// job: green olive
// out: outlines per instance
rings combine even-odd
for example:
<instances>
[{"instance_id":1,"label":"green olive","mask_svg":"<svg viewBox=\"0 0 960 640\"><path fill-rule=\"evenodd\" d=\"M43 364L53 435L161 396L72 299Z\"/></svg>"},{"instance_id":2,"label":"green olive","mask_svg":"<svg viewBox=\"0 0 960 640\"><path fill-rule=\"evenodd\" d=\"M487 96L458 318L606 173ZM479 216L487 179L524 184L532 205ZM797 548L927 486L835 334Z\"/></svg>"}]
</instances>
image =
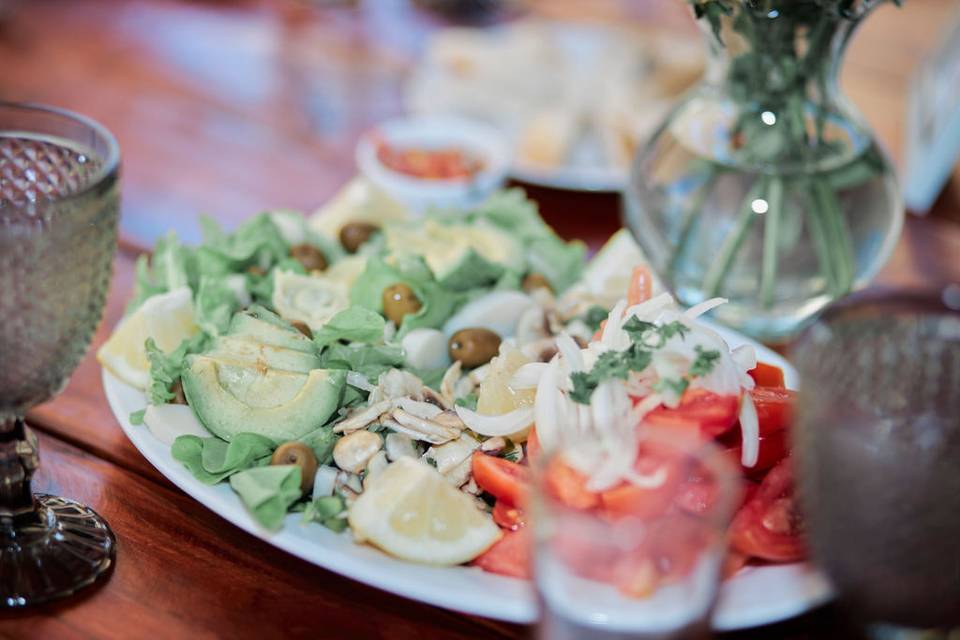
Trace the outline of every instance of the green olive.
<instances>
[{"instance_id":1,"label":"green olive","mask_svg":"<svg viewBox=\"0 0 960 640\"><path fill-rule=\"evenodd\" d=\"M318 461L312 449L302 442L292 441L281 445L275 450L271 459L271 465L298 465L301 470L301 481L300 486L302 491L306 491L312 487L318 467Z\"/></svg>"},{"instance_id":2,"label":"green olive","mask_svg":"<svg viewBox=\"0 0 960 640\"><path fill-rule=\"evenodd\" d=\"M342 245L348 253L355 253L365 243L369 240L371 236L379 230L378 226L369 223L361 222L352 222L344 225L339 232L339 238Z\"/></svg>"},{"instance_id":3,"label":"green olive","mask_svg":"<svg viewBox=\"0 0 960 640\"><path fill-rule=\"evenodd\" d=\"M290 252L291 257L298 261L308 272L315 271L322 271L326 269L328 265L326 258L322 252L317 248L309 244L304 243L297 245L291 247Z\"/></svg>"},{"instance_id":4,"label":"green olive","mask_svg":"<svg viewBox=\"0 0 960 640\"><path fill-rule=\"evenodd\" d=\"M531 272L525 276L522 282L522 289L527 292L531 292L542 288L552 292L552 287L547 279L543 274L536 272Z\"/></svg>"},{"instance_id":5,"label":"green olive","mask_svg":"<svg viewBox=\"0 0 960 640\"><path fill-rule=\"evenodd\" d=\"M470 368L480 366L488 362L497 355L501 341L501 337L494 332L484 328L467 328L456 332L451 337L448 344L449 355L452 360L461 362L463 366Z\"/></svg>"},{"instance_id":6,"label":"green olive","mask_svg":"<svg viewBox=\"0 0 960 640\"><path fill-rule=\"evenodd\" d=\"M386 287L383 291L382 296L383 312L386 317L399 327L406 315L416 313L422 308L422 304L413 291L408 285L401 283L397 283Z\"/></svg>"}]
</instances>

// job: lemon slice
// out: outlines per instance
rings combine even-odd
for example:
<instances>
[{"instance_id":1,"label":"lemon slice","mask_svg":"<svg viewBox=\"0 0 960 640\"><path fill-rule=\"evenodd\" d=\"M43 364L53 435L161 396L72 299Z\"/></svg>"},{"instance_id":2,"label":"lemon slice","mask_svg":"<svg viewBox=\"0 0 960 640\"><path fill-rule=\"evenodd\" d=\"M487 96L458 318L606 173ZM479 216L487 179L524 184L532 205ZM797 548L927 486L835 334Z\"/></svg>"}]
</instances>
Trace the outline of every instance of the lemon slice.
<instances>
[{"instance_id":1,"label":"lemon slice","mask_svg":"<svg viewBox=\"0 0 960 640\"><path fill-rule=\"evenodd\" d=\"M499 415L508 413L521 407L533 405L536 391L532 389L515 390L508 383L519 368L531 361L518 349L504 342L501 348L500 354L491 361L489 372L480 385L478 392L477 412L482 415Z\"/></svg>"},{"instance_id":2,"label":"lemon slice","mask_svg":"<svg viewBox=\"0 0 960 640\"><path fill-rule=\"evenodd\" d=\"M349 511L349 523L358 541L366 541L403 560L439 565L452 565L464 563L480 555L500 538L500 531L489 516L476 507L472 499L452 486L436 469L418 460L402 457L372 478L366 490L356 499Z\"/></svg>"},{"instance_id":3,"label":"lemon slice","mask_svg":"<svg viewBox=\"0 0 960 640\"><path fill-rule=\"evenodd\" d=\"M131 315L123 319L97 353L97 358L101 365L123 381L144 390L149 384L149 362L146 356L144 344L147 339L152 337L161 350L168 352L179 346L182 341L197 333L199 329L194 321L194 309L190 287L181 287L166 293L150 297Z\"/></svg>"}]
</instances>

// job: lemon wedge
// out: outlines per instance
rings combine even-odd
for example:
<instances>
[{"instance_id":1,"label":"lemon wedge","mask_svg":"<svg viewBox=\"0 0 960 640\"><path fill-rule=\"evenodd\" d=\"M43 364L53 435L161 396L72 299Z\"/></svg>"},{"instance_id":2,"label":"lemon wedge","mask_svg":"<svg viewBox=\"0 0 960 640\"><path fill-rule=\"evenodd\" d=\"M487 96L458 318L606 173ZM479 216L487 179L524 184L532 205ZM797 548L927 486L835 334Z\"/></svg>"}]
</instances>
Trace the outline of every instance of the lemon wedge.
<instances>
[{"instance_id":1,"label":"lemon wedge","mask_svg":"<svg viewBox=\"0 0 960 640\"><path fill-rule=\"evenodd\" d=\"M349 523L358 541L366 541L401 559L437 565L455 565L469 561L481 554L500 538L500 531L491 518L477 507L471 498L448 483L438 471L427 464L412 458L402 457L371 479L366 489L355 501L349 511Z\"/></svg>"},{"instance_id":2,"label":"lemon wedge","mask_svg":"<svg viewBox=\"0 0 960 640\"><path fill-rule=\"evenodd\" d=\"M499 415L508 413L521 407L534 405L535 389L514 390L508 383L519 368L530 361L520 350L507 343L503 343L500 350L500 354L491 361L489 371L481 383L478 392L477 412L482 415Z\"/></svg>"},{"instance_id":3,"label":"lemon wedge","mask_svg":"<svg viewBox=\"0 0 960 640\"><path fill-rule=\"evenodd\" d=\"M144 344L148 338L153 338L160 349L167 353L179 346L181 342L197 333L199 329L195 323L192 293L189 287L180 287L169 292L150 297L131 315L123 319L97 353L97 361L114 375L130 385L143 389L149 385L149 362L146 356Z\"/></svg>"}]
</instances>

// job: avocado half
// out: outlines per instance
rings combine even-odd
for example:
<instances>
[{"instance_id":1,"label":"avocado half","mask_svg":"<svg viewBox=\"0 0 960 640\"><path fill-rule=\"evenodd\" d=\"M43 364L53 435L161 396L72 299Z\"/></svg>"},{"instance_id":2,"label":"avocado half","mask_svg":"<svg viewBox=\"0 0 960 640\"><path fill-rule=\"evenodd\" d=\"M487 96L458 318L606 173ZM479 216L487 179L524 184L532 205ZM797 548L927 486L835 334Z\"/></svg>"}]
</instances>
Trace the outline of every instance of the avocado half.
<instances>
[{"instance_id":1,"label":"avocado half","mask_svg":"<svg viewBox=\"0 0 960 640\"><path fill-rule=\"evenodd\" d=\"M346 371L317 369L306 373L278 370L267 370L240 362L223 360L207 355L189 356L182 377L183 389L187 400L201 421L212 433L229 442L238 433L255 433L269 438L277 443L298 439L326 423L339 406L346 380Z\"/></svg>"}]
</instances>

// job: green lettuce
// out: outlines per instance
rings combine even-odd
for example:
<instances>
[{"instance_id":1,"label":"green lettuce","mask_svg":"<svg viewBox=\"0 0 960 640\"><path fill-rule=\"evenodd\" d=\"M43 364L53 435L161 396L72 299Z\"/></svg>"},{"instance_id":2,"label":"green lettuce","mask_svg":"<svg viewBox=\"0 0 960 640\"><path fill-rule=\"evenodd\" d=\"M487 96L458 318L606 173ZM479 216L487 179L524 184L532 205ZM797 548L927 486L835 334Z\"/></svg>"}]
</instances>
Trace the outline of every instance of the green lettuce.
<instances>
[{"instance_id":1,"label":"green lettuce","mask_svg":"<svg viewBox=\"0 0 960 640\"><path fill-rule=\"evenodd\" d=\"M327 347L320 355L321 367L329 369L342 369L359 372L365 376L371 383L375 383L381 374L392 368L402 367L404 362L404 353L401 346L394 344L372 345L355 344L351 345L335 343Z\"/></svg>"},{"instance_id":2,"label":"green lettuce","mask_svg":"<svg viewBox=\"0 0 960 640\"><path fill-rule=\"evenodd\" d=\"M238 472L268 464L275 445L270 439L257 434L247 433L239 433L229 442L213 437L202 438L194 435L182 435L176 438L171 448L171 456L180 462L200 481L209 485L215 484Z\"/></svg>"},{"instance_id":3,"label":"green lettuce","mask_svg":"<svg viewBox=\"0 0 960 640\"><path fill-rule=\"evenodd\" d=\"M287 511L303 495L300 488L301 478L301 468L297 465L274 465L249 468L238 472L230 477L230 484L252 515L260 524L269 529L278 529L282 524Z\"/></svg>"},{"instance_id":4,"label":"green lettuce","mask_svg":"<svg viewBox=\"0 0 960 640\"><path fill-rule=\"evenodd\" d=\"M300 441L309 446L313 451L317 459L319 465L324 465L329 464L332 459L332 455L333 449L340 436L333 432L332 424L328 424L315 430L300 438Z\"/></svg>"},{"instance_id":5,"label":"green lettuce","mask_svg":"<svg viewBox=\"0 0 960 640\"><path fill-rule=\"evenodd\" d=\"M198 353L202 351L208 346L209 340L207 335L200 333L182 341L180 345L168 354L161 351L152 338L148 338L145 344L145 350L150 366L149 376L150 380L147 389L147 396L149 404L156 405L166 404L175 397L171 390L174 384L180 379L183 369L186 356L193 353Z\"/></svg>"},{"instance_id":6,"label":"green lettuce","mask_svg":"<svg viewBox=\"0 0 960 640\"><path fill-rule=\"evenodd\" d=\"M497 282L506 271L504 266L490 261L471 248L464 255L455 268L437 282L447 289L455 291L467 291L480 287L487 287Z\"/></svg>"},{"instance_id":7,"label":"green lettuce","mask_svg":"<svg viewBox=\"0 0 960 640\"><path fill-rule=\"evenodd\" d=\"M262 213L246 221L232 233L225 233L213 219L206 217L200 218L205 242L196 250L197 272L208 275L222 275L244 271L250 267L255 266L266 271L289 254L289 247L281 235L279 230L268 214Z\"/></svg>"},{"instance_id":8,"label":"green lettuce","mask_svg":"<svg viewBox=\"0 0 960 640\"><path fill-rule=\"evenodd\" d=\"M304 522L316 522L336 532L342 532L347 527L347 520L342 516L346 510L346 506L341 496L333 495L329 496L316 497L307 504L304 510L303 517Z\"/></svg>"},{"instance_id":9,"label":"green lettuce","mask_svg":"<svg viewBox=\"0 0 960 640\"><path fill-rule=\"evenodd\" d=\"M314 341L319 349L341 340L357 343L371 343L382 342L384 336L385 320L380 314L370 309L359 306L352 306L336 314L322 327L314 333Z\"/></svg>"},{"instance_id":10,"label":"green lettuce","mask_svg":"<svg viewBox=\"0 0 960 640\"><path fill-rule=\"evenodd\" d=\"M352 304L381 313L383 312L382 298L383 290L392 284L403 283L410 287L421 303L421 309L416 313L406 315L397 334L401 337L412 329L425 327L436 328L441 326L450 316L464 299L462 295L445 288L434 280L433 274L421 257L397 259L393 265L381 258L373 257L368 260L364 271L353 285L350 294Z\"/></svg>"},{"instance_id":11,"label":"green lettuce","mask_svg":"<svg viewBox=\"0 0 960 640\"><path fill-rule=\"evenodd\" d=\"M159 239L150 258L144 255L138 257L135 269L135 279L134 294L127 307L128 314L135 310L148 298L181 287L191 285L194 271L193 253L191 249L181 244L175 232L171 232Z\"/></svg>"},{"instance_id":12,"label":"green lettuce","mask_svg":"<svg viewBox=\"0 0 960 640\"><path fill-rule=\"evenodd\" d=\"M206 333L212 336L219 336L228 329L233 315L239 306L235 292L226 283L225 277L200 276L199 286L194 301L194 319L198 326Z\"/></svg>"}]
</instances>

